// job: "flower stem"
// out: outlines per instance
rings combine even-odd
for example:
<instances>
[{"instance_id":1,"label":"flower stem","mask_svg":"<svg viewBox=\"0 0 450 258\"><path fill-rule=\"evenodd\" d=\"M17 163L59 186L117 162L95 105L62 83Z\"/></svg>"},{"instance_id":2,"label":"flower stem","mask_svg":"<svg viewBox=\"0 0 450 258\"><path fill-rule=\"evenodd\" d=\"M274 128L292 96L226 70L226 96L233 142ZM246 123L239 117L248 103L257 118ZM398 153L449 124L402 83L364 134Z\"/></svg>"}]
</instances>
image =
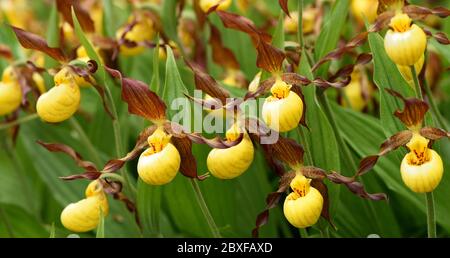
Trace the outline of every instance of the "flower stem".
<instances>
[{"instance_id":1,"label":"flower stem","mask_svg":"<svg viewBox=\"0 0 450 258\"><path fill-rule=\"evenodd\" d=\"M419 83L416 71L414 66L410 66L411 71L414 82L416 95L419 99L423 100L422 90Z\"/></svg>"},{"instance_id":2,"label":"flower stem","mask_svg":"<svg viewBox=\"0 0 450 258\"><path fill-rule=\"evenodd\" d=\"M222 237L216 224L208 208L200 188L197 181L195 179L191 179L192 186L194 190L196 197L196 199L206 220L214 238L220 238Z\"/></svg>"},{"instance_id":3,"label":"flower stem","mask_svg":"<svg viewBox=\"0 0 450 258\"><path fill-rule=\"evenodd\" d=\"M436 238L436 229L435 208L433 192L426 193L427 220L427 224L428 238ZM416 97L422 100L423 100L423 97L420 85L418 79L416 71L414 66L410 66L411 72L412 73L416 91ZM431 93L428 86L427 87L427 95L429 99L429 101L433 109L433 111L435 107L437 112L437 109L434 103ZM439 113L435 113L433 112L436 118L439 116Z\"/></svg>"},{"instance_id":4,"label":"flower stem","mask_svg":"<svg viewBox=\"0 0 450 258\"><path fill-rule=\"evenodd\" d=\"M0 124L0 130L3 130L8 129L17 125L19 125L33 120L38 118L38 115L36 114L32 114L23 117L11 122L3 124Z\"/></svg>"},{"instance_id":5,"label":"flower stem","mask_svg":"<svg viewBox=\"0 0 450 258\"><path fill-rule=\"evenodd\" d=\"M69 122L73 129L77 132L84 147L86 147L88 151L90 156L93 160L95 164L100 165L101 165L101 160L99 156L97 151L89 138L86 134L84 130L81 126L78 121L75 117L70 117Z\"/></svg>"},{"instance_id":6,"label":"flower stem","mask_svg":"<svg viewBox=\"0 0 450 258\"><path fill-rule=\"evenodd\" d=\"M112 122L115 144L115 149L116 155L119 159L124 154L121 136L121 132L118 114L117 111L112 94L109 88L106 85L105 89L107 97L108 98L110 103L111 111L114 117ZM137 193L135 186L131 183L126 166L124 166L121 171L122 171L122 175L127 186L130 191L131 196L132 194L132 199L135 199L136 191Z\"/></svg>"},{"instance_id":7,"label":"flower stem","mask_svg":"<svg viewBox=\"0 0 450 258\"><path fill-rule=\"evenodd\" d=\"M427 215L427 222L428 238L436 238L436 228L435 209L433 192L428 192L430 193L426 193L426 197Z\"/></svg>"}]
</instances>

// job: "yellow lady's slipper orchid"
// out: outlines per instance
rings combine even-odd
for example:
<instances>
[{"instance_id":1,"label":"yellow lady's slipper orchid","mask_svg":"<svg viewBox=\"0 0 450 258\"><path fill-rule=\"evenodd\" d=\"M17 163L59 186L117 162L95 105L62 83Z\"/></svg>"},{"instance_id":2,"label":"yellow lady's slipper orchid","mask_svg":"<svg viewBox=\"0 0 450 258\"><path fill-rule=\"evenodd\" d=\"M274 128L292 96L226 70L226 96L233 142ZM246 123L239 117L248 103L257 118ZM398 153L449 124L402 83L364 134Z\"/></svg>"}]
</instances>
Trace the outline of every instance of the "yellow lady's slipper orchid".
<instances>
[{"instance_id":1,"label":"yellow lady's slipper orchid","mask_svg":"<svg viewBox=\"0 0 450 258\"><path fill-rule=\"evenodd\" d=\"M343 90L347 98L345 100L348 100L350 105L352 109L359 111L363 110L367 104L367 100L364 96L364 92L370 95L371 93L371 88L367 78L365 78L357 68L351 75L351 81ZM345 107L348 103L344 101L344 105Z\"/></svg>"},{"instance_id":2,"label":"yellow lady's slipper orchid","mask_svg":"<svg viewBox=\"0 0 450 258\"><path fill-rule=\"evenodd\" d=\"M138 13L139 14L133 15L129 18L128 23L132 23L137 18L137 24L135 24L131 30L126 33L125 38L127 40L139 44L146 42L148 42L152 40L155 34L154 23L151 18L144 14ZM145 51L145 46L140 45L129 47L125 45L120 45L120 51L123 55L128 56L133 56L141 54ZM118 30L115 37L119 40L123 35L125 31L126 26L124 26Z\"/></svg>"},{"instance_id":3,"label":"yellow lady's slipper orchid","mask_svg":"<svg viewBox=\"0 0 450 258\"><path fill-rule=\"evenodd\" d=\"M427 37L423 30L418 26L414 24L411 25L412 21L407 14L397 13L391 20L390 25L391 29L386 34L384 41L385 48L388 55L397 65L408 66L415 65L424 54L427 44Z\"/></svg>"},{"instance_id":4,"label":"yellow lady's slipper orchid","mask_svg":"<svg viewBox=\"0 0 450 258\"><path fill-rule=\"evenodd\" d=\"M232 147L225 149L212 149L207 158L207 166L212 175L220 179L232 179L237 177L244 173L248 169L252 162L254 157L254 148L251 140L246 131L244 131L243 138L240 143ZM238 139L243 129L240 129L238 124L236 122L226 133L227 140L231 142Z\"/></svg>"},{"instance_id":5,"label":"yellow lady's slipper orchid","mask_svg":"<svg viewBox=\"0 0 450 258\"><path fill-rule=\"evenodd\" d=\"M297 127L301 119L303 112L303 101L296 93L290 90L292 86L287 84L279 78L278 78L271 89L272 96L269 96L265 101L262 108L262 116L266 124L272 129L281 132L287 132Z\"/></svg>"},{"instance_id":6,"label":"yellow lady's slipper orchid","mask_svg":"<svg viewBox=\"0 0 450 258\"><path fill-rule=\"evenodd\" d=\"M76 82L75 77L71 73L68 67L65 67L54 76L55 86L39 97L36 107L39 117L43 120L50 123L56 123L61 122L71 117L79 108L81 96L79 87Z\"/></svg>"},{"instance_id":7,"label":"yellow lady's slipper orchid","mask_svg":"<svg viewBox=\"0 0 450 258\"><path fill-rule=\"evenodd\" d=\"M148 137L149 148L142 153L139 159L137 167L138 173L141 179L146 183L152 185L162 185L171 182L175 177L180 167L181 158L179 153L175 146L170 143L171 136L165 133L162 128L158 128L152 135Z\"/></svg>"},{"instance_id":8,"label":"yellow lady's slipper orchid","mask_svg":"<svg viewBox=\"0 0 450 258\"><path fill-rule=\"evenodd\" d=\"M439 154L435 151L428 148L429 140L417 133L414 134L407 146L410 152L406 154L401 164L401 175L404 182L411 190L417 193L423 193L432 192L439 184L443 175L443 162Z\"/></svg>"},{"instance_id":9,"label":"yellow lady's slipper orchid","mask_svg":"<svg viewBox=\"0 0 450 258\"><path fill-rule=\"evenodd\" d=\"M240 70L234 69L228 68L230 69L226 69L226 73L225 77L222 82L227 85L232 87L241 88L245 87L245 75Z\"/></svg>"},{"instance_id":10,"label":"yellow lady's slipper orchid","mask_svg":"<svg viewBox=\"0 0 450 258\"><path fill-rule=\"evenodd\" d=\"M322 210L324 201L322 196L319 191L315 188L310 186L310 179L308 179L302 175L298 174L293 180L290 185L293 192L288 195L285 200L283 209L286 219L294 226L298 228L304 228L309 227L313 225L317 222L320 217Z\"/></svg>"},{"instance_id":11,"label":"yellow lady's slipper orchid","mask_svg":"<svg viewBox=\"0 0 450 258\"><path fill-rule=\"evenodd\" d=\"M86 232L94 229L97 227L100 220L100 213L105 217L109 214L109 206L107 198L100 183L96 180L91 182L86 189L85 194L86 198L78 202L69 204L61 213L61 221L64 227L74 232Z\"/></svg>"},{"instance_id":12,"label":"yellow lady's slipper orchid","mask_svg":"<svg viewBox=\"0 0 450 258\"><path fill-rule=\"evenodd\" d=\"M410 66L406 66L398 65L397 66L404 79L413 87L414 87L413 77ZM419 75L422 70L424 63L425 59L423 54L422 56L414 65L417 75Z\"/></svg>"},{"instance_id":13,"label":"yellow lady's slipper orchid","mask_svg":"<svg viewBox=\"0 0 450 258\"><path fill-rule=\"evenodd\" d=\"M216 10L224 11L228 9L231 6L232 0L200 0L200 4L199 2L200 7L205 13L212 7L217 4L221 1L220 5L218 6Z\"/></svg>"},{"instance_id":14,"label":"yellow lady's slipper orchid","mask_svg":"<svg viewBox=\"0 0 450 258\"><path fill-rule=\"evenodd\" d=\"M0 115L5 115L10 113L16 110L20 106L22 99L22 90L20 85L16 74L12 66L8 66L3 72L2 79L0 82Z\"/></svg>"},{"instance_id":15,"label":"yellow lady's slipper orchid","mask_svg":"<svg viewBox=\"0 0 450 258\"><path fill-rule=\"evenodd\" d=\"M365 18L367 19L369 23L370 23L374 22L377 17L378 1L379 0L352 0L351 7L351 11L353 15L360 24L364 24Z\"/></svg>"}]
</instances>

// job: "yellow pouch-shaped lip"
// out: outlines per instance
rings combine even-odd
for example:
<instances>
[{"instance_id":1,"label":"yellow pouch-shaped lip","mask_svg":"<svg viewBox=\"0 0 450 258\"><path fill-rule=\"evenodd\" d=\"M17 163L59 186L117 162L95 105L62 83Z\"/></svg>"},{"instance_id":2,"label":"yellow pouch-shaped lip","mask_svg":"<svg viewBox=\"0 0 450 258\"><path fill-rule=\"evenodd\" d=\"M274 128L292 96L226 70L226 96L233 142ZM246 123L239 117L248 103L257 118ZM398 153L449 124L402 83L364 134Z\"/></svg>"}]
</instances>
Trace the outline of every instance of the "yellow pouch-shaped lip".
<instances>
[{"instance_id":1,"label":"yellow pouch-shaped lip","mask_svg":"<svg viewBox=\"0 0 450 258\"><path fill-rule=\"evenodd\" d=\"M78 86L73 82L71 83L64 83L55 86L47 92L40 96L40 98L38 99L36 107L39 117L43 120L50 123L56 123L64 121L71 117L78 109L80 104L80 90Z\"/></svg>"},{"instance_id":2,"label":"yellow pouch-shaped lip","mask_svg":"<svg viewBox=\"0 0 450 258\"><path fill-rule=\"evenodd\" d=\"M172 181L175 177L179 169L181 161L180 155L178 151L173 144L168 143L161 151L154 153L149 149L143 152L140 157L138 163L137 168L139 176L145 183L152 185L163 185L168 183Z\"/></svg>"},{"instance_id":3,"label":"yellow pouch-shaped lip","mask_svg":"<svg viewBox=\"0 0 450 258\"><path fill-rule=\"evenodd\" d=\"M22 100L22 91L20 85L17 83L12 82L8 83L0 82L0 115L4 115L12 113L14 111L19 108Z\"/></svg>"}]
</instances>

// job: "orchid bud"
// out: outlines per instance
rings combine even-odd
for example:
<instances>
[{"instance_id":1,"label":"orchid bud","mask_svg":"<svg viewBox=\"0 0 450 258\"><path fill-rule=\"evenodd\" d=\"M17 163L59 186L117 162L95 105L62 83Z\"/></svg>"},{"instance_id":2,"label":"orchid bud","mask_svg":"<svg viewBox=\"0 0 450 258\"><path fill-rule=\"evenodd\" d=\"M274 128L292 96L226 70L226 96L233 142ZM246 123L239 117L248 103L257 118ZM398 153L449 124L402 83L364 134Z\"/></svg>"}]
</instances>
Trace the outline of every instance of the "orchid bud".
<instances>
[{"instance_id":1,"label":"orchid bud","mask_svg":"<svg viewBox=\"0 0 450 258\"><path fill-rule=\"evenodd\" d=\"M425 32L418 26L414 24L411 25L412 21L408 14L398 13L391 19L390 26L391 29L387 31L384 42L385 48L388 55L395 64L405 66L415 65L424 54L427 44L427 38Z\"/></svg>"}]
</instances>

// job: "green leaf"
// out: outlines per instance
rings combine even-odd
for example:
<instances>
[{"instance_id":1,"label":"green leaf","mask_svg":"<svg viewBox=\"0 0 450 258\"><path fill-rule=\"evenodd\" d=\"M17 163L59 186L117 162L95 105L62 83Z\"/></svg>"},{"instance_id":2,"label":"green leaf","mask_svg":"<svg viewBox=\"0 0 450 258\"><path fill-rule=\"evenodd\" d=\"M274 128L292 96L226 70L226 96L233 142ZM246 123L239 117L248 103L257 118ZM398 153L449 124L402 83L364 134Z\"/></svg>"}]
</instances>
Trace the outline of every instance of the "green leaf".
<instances>
[{"instance_id":1,"label":"green leaf","mask_svg":"<svg viewBox=\"0 0 450 258\"><path fill-rule=\"evenodd\" d=\"M115 35L114 29L116 28L116 23L112 2L111 0L103 0L103 21L102 19L103 24L102 29L103 27L103 34L108 37L114 37Z\"/></svg>"},{"instance_id":2,"label":"green leaf","mask_svg":"<svg viewBox=\"0 0 450 258\"><path fill-rule=\"evenodd\" d=\"M156 237L161 235L160 224L161 203L162 195L162 187L157 186L153 186L146 184L141 180L139 178L137 189L138 193L137 196L137 204L139 215L141 222L143 230L144 237Z\"/></svg>"},{"instance_id":3,"label":"green leaf","mask_svg":"<svg viewBox=\"0 0 450 258\"><path fill-rule=\"evenodd\" d=\"M177 29L177 19L174 18L177 17L176 9L177 9L178 0L166 0L163 2L161 18L162 16L162 23L164 31L168 36L168 37L176 42L179 42L178 38Z\"/></svg>"},{"instance_id":4,"label":"green leaf","mask_svg":"<svg viewBox=\"0 0 450 258\"><path fill-rule=\"evenodd\" d=\"M404 129L405 128L393 114L396 110L401 109L403 104L396 98L388 94L385 89L389 88L400 92L403 96L408 97L414 96L414 92L407 82L403 78L395 65L386 54L384 47L384 40L378 33L371 33L369 36L369 42L371 50L373 54L374 70L374 81L380 92L380 116L386 136L390 136Z\"/></svg>"},{"instance_id":5,"label":"green leaf","mask_svg":"<svg viewBox=\"0 0 450 258\"><path fill-rule=\"evenodd\" d=\"M189 101L183 95L189 93L186 87L181 78L175 58L172 49L168 46L166 46L166 51L167 55L166 66L165 83L162 95L162 97L169 109L167 110L169 118L171 118L176 114L176 110L172 110L171 106L174 100L177 99L181 100L185 104L190 106Z\"/></svg>"},{"instance_id":6,"label":"green leaf","mask_svg":"<svg viewBox=\"0 0 450 258\"><path fill-rule=\"evenodd\" d=\"M284 50L285 37L284 30L284 18L285 16L283 11L280 11L280 14L278 20L277 26L276 26L274 34L273 33L272 44L273 46L282 50Z\"/></svg>"},{"instance_id":7,"label":"green leaf","mask_svg":"<svg viewBox=\"0 0 450 258\"><path fill-rule=\"evenodd\" d=\"M320 34L316 41L314 56L316 61L323 57L335 48L338 42L340 36L345 24L347 18L349 7L349 0L340 0L335 2L329 15L325 17L323 26ZM330 64L328 63L323 65L317 70L317 74L323 77L327 72Z\"/></svg>"},{"instance_id":8,"label":"green leaf","mask_svg":"<svg viewBox=\"0 0 450 258\"><path fill-rule=\"evenodd\" d=\"M160 39L159 38L159 33L156 38L156 46L153 50L153 65L152 77L150 85L150 89L155 92L159 94L157 95L162 95L160 84L159 63L159 55L160 49L161 47L159 43Z\"/></svg>"},{"instance_id":9,"label":"green leaf","mask_svg":"<svg viewBox=\"0 0 450 258\"><path fill-rule=\"evenodd\" d=\"M17 206L8 204L0 203L0 237L3 238L7 237L28 238L35 238L39 237L43 238L48 237L49 233L39 222L24 209Z\"/></svg>"},{"instance_id":10,"label":"green leaf","mask_svg":"<svg viewBox=\"0 0 450 258\"><path fill-rule=\"evenodd\" d=\"M59 19L59 15L56 4L56 1L53 2L50 13L50 17L48 23L48 30L46 35L46 39L49 46L52 47L60 47L60 36L59 23L60 23ZM55 60L47 55L45 55L45 67L47 68L51 68L56 67L60 64ZM52 81L47 78L47 80L49 83Z\"/></svg>"}]
</instances>

